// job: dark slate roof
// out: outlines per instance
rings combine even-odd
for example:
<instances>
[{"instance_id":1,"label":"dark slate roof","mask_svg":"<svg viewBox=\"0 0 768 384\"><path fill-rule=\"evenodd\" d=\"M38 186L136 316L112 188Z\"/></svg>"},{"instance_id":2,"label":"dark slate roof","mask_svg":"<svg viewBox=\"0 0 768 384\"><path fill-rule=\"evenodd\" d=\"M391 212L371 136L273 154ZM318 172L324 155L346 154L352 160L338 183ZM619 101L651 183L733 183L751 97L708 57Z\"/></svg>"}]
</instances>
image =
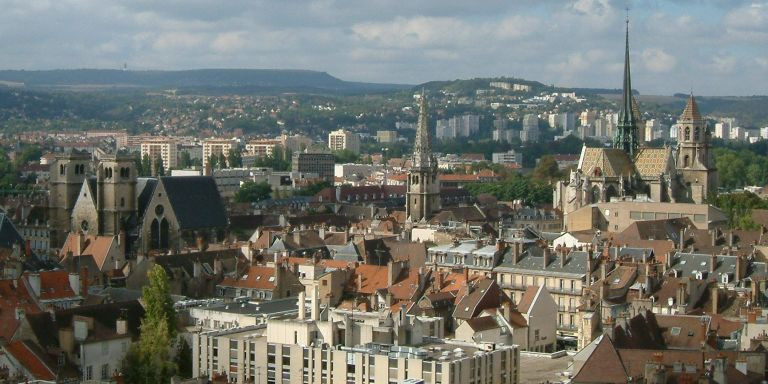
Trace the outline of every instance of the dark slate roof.
<instances>
[{"instance_id":1,"label":"dark slate roof","mask_svg":"<svg viewBox=\"0 0 768 384\"><path fill-rule=\"evenodd\" d=\"M155 256L155 263L161 266L165 269L168 276L174 276L173 269L181 269L185 271L186 275L190 277L194 275L194 265L196 260L203 264L208 264L211 270L213 269L215 260L218 259L222 262L222 268L229 272L234 271L239 251L238 249L229 249L218 251L208 251L189 253L180 253L171 255Z\"/></svg>"},{"instance_id":2,"label":"dark slate roof","mask_svg":"<svg viewBox=\"0 0 768 384\"><path fill-rule=\"evenodd\" d=\"M87 178L87 181L90 192L90 198L92 202L96 205L97 183L97 179L95 176L91 176Z\"/></svg>"},{"instance_id":3,"label":"dark slate roof","mask_svg":"<svg viewBox=\"0 0 768 384\"><path fill-rule=\"evenodd\" d=\"M0 247L7 248L12 248L15 243L20 246L25 243L23 239L11 221L7 216L5 212L0 211Z\"/></svg>"},{"instance_id":4,"label":"dark slate roof","mask_svg":"<svg viewBox=\"0 0 768 384\"><path fill-rule=\"evenodd\" d=\"M713 274L709 273L711 264L712 254L687 253L676 252L671 261L671 265L670 269L678 271L678 276L683 277L696 278L696 273L701 271L703 280L712 277L720 281L723 274L729 274L729 281L733 281L735 277L734 274L736 266L736 261L739 256L731 255L716 255L717 263ZM768 274L766 262L758 262L743 260L747 267L745 276L753 279L760 278L765 278Z\"/></svg>"},{"instance_id":5,"label":"dark slate roof","mask_svg":"<svg viewBox=\"0 0 768 384\"><path fill-rule=\"evenodd\" d=\"M545 269L543 265L543 252L541 248L535 246L529 247L526 251L522 252L516 264L512 263L514 248L512 245L505 252L503 262L497 267L499 271L528 271L540 274L552 275L569 274L582 276L586 274L588 253L585 251L572 251L567 255L565 264L561 265L560 255L553 251L550 256L550 261ZM597 258L600 253L595 253L593 258ZM596 261L593 265L597 265Z\"/></svg>"},{"instance_id":6,"label":"dark slate roof","mask_svg":"<svg viewBox=\"0 0 768 384\"><path fill-rule=\"evenodd\" d=\"M161 177L160 179L178 221L180 229L189 229L227 227L228 222L224 206L216 184L213 178L208 176L187 176L183 177Z\"/></svg>"},{"instance_id":7,"label":"dark slate roof","mask_svg":"<svg viewBox=\"0 0 768 384\"><path fill-rule=\"evenodd\" d=\"M138 193L137 197L138 203L138 211L140 216L143 216L150 201L155 188L157 184L157 178L137 178L136 190Z\"/></svg>"}]
</instances>

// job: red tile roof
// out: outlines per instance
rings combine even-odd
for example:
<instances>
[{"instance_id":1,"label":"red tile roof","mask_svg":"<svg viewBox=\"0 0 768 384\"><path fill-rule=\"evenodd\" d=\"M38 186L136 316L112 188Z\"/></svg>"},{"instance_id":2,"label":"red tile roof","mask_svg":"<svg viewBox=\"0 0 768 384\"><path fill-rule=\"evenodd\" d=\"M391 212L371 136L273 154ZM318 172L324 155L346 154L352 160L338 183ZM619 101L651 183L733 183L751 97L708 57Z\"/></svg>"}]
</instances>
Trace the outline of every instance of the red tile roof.
<instances>
[{"instance_id":1,"label":"red tile roof","mask_svg":"<svg viewBox=\"0 0 768 384\"><path fill-rule=\"evenodd\" d=\"M246 273L240 279L226 278L218 285L229 287L268 290L274 290L275 286L274 281L274 268L259 266L251 266Z\"/></svg>"},{"instance_id":2,"label":"red tile roof","mask_svg":"<svg viewBox=\"0 0 768 384\"><path fill-rule=\"evenodd\" d=\"M27 341L14 341L5 346L5 350L11 355L37 380L53 380L57 378L54 373L37 353L33 351L27 343Z\"/></svg>"},{"instance_id":3,"label":"red tile roof","mask_svg":"<svg viewBox=\"0 0 768 384\"><path fill-rule=\"evenodd\" d=\"M51 300L67 298L73 298L77 296L75 292L73 291L69 282L69 273L66 271L45 271L39 272L41 284L39 300ZM25 278L28 278L28 273L25 273Z\"/></svg>"},{"instance_id":4,"label":"red tile roof","mask_svg":"<svg viewBox=\"0 0 768 384\"><path fill-rule=\"evenodd\" d=\"M18 328L19 322L16 318L16 308L23 309L26 314L32 314L41 312L34 299L30 293L24 281L25 280L8 280L0 280L0 306L3 308L0 311L0 336L6 340L10 340ZM14 281L18 284L14 287Z\"/></svg>"},{"instance_id":5,"label":"red tile roof","mask_svg":"<svg viewBox=\"0 0 768 384\"><path fill-rule=\"evenodd\" d=\"M387 288L388 282L388 270L387 266L381 266L364 264L357 267L354 272L347 285L347 290L363 294L373 294L379 289ZM358 288L358 276L362 276L362 285Z\"/></svg>"},{"instance_id":6,"label":"red tile roof","mask_svg":"<svg viewBox=\"0 0 768 384\"><path fill-rule=\"evenodd\" d=\"M107 256L112 246L113 242L117 241L115 237L111 236L84 236L85 245L81 253L79 249L78 250L77 243L79 234L70 232L67 237L59 253L62 262L66 261L67 255L71 250L73 256L84 255L91 255L99 268L103 270L106 262L111 260L107 260ZM109 268L113 268L115 265L109 265Z\"/></svg>"}]
</instances>

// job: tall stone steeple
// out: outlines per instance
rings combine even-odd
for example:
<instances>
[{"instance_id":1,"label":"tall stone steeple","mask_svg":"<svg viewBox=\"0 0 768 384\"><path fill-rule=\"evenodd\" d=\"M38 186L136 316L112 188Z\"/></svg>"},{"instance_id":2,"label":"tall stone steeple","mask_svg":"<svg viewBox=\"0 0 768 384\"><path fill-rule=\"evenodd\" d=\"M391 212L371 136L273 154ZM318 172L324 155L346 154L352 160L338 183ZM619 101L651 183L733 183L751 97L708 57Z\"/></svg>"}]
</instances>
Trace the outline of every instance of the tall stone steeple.
<instances>
[{"instance_id":1,"label":"tall stone steeple","mask_svg":"<svg viewBox=\"0 0 768 384\"><path fill-rule=\"evenodd\" d=\"M417 130L414 145L414 151L411 158L412 164L408 171L406 211L407 220L413 223L427 221L435 211L440 209L439 185L436 159L432 152L431 145L431 137L428 125L428 116L426 96L423 91L419 102L420 110Z\"/></svg>"},{"instance_id":2,"label":"tall stone steeple","mask_svg":"<svg viewBox=\"0 0 768 384\"><path fill-rule=\"evenodd\" d=\"M676 167L684 185L685 196L677 196L683 201L698 203L704 203L709 195L715 192L717 187L717 173L712 156L710 140L711 134L700 114L695 98L691 95L678 121L678 141Z\"/></svg>"},{"instance_id":3,"label":"tall stone steeple","mask_svg":"<svg viewBox=\"0 0 768 384\"><path fill-rule=\"evenodd\" d=\"M637 117L634 112L630 70L629 42L628 33L629 19L627 18L626 23L625 48L625 61L623 81L622 103L620 109L618 122L613 142L614 148L620 148L625 150L631 159L633 160L638 146L637 128Z\"/></svg>"}]
</instances>

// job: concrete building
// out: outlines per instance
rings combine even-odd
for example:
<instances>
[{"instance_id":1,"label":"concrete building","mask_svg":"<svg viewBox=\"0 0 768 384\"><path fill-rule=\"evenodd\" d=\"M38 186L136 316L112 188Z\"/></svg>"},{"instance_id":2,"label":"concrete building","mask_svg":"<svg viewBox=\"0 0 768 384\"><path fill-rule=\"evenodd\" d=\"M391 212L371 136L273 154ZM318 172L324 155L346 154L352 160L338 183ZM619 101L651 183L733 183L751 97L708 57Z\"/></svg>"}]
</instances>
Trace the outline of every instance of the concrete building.
<instances>
[{"instance_id":1,"label":"concrete building","mask_svg":"<svg viewBox=\"0 0 768 384\"><path fill-rule=\"evenodd\" d=\"M405 310L392 315L389 311L371 312L321 309L318 299L314 295L308 313L303 292L299 297L298 316L274 317L266 321L266 326L261 325L223 330L203 330L192 334L193 346L193 377L199 377L224 372L228 381L239 383L255 382L264 383L306 383L335 382L374 383L405 382L410 378L432 383L519 383L519 349L515 346L487 345L462 342L443 339L442 318L405 315Z\"/></svg>"},{"instance_id":2,"label":"concrete building","mask_svg":"<svg viewBox=\"0 0 768 384\"><path fill-rule=\"evenodd\" d=\"M398 136L397 131L391 130L385 130L381 131L377 131L377 135L376 137L378 142L381 143L393 143L397 141L398 140Z\"/></svg>"},{"instance_id":3,"label":"concrete building","mask_svg":"<svg viewBox=\"0 0 768 384\"><path fill-rule=\"evenodd\" d=\"M522 159L522 153L518 153L512 149L507 152L501 153L492 153L492 162L495 164L499 164L511 167L522 167L523 162Z\"/></svg>"},{"instance_id":4,"label":"concrete building","mask_svg":"<svg viewBox=\"0 0 768 384\"><path fill-rule=\"evenodd\" d=\"M520 138L522 142L537 142L539 139L539 119L537 115L533 114L526 114L523 119L523 128L520 134Z\"/></svg>"},{"instance_id":5,"label":"concrete building","mask_svg":"<svg viewBox=\"0 0 768 384\"><path fill-rule=\"evenodd\" d=\"M713 205L643 201L613 201L609 202L598 202L581 208L575 211L564 214L564 231L575 231L597 229L620 233L636 221L651 220L658 220L672 218L689 217L697 229L708 229L724 227L727 223L727 215L719 209Z\"/></svg>"},{"instance_id":6,"label":"concrete building","mask_svg":"<svg viewBox=\"0 0 768 384\"><path fill-rule=\"evenodd\" d=\"M479 116L477 115L465 114L467 115L456 116L446 119L438 120L436 124L436 138L441 139L451 139L461 137L468 137L475 133L479 130Z\"/></svg>"},{"instance_id":7,"label":"concrete building","mask_svg":"<svg viewBox=\"0 0 768 384\"><path fill-rule=\"evenodd\" d=\"M245 146L245 154L253 155L260 158L268 157L272 157L276 146L281 145L279 140L271 139L260 139L249 141Z\"/></svg>"},{"instance_id":8,"label":"concrete building","mask_svg":"<svg viewBox=\"0 0 768 384\"><path fill-rule=\"evenodd\" d=\"M142 141L140 145L141 157L149 156L150 159L155 159L159 157L162 159L164 169L168 170L178 166L178 142L172 138L154 138Z\"/></svg>"},{"instance_id":9,"label":"concrete building","mask_svg":"<svg viewBox=\"0 0 768 384\"><path fill-rule=\"evenodd\" d=\"M202 161L203 167L206 167L209 163L210 158L213 156L218 156L222 155L226 158L229 156L230 150L234 149L235 143L233 140L227 139L207 139L203 141L203 156Z\"/></svg>"},{"instance_id":10,"label":"concrete building","mask_svg":"<svg viewBox=\"0 0 768 384\"><path fill-rule=\"evenodd\" d=\"M335 160L333 154L324 152L294 152L292 158L292 171L303 173L316 173L319 177L329 181L333 181Z\"/></svg>"},{"instance_id":11,"label":"concrete building","mask_svg":"<svg viewBox=\"0 0 768 384\"><path fill-rule=\"evenodd\" d=\"M348 150L357 154L360 152L360 139L358 134L342 129L330 132L328 136L328 148L332 151Z\"/></svg>"}]
</instances>

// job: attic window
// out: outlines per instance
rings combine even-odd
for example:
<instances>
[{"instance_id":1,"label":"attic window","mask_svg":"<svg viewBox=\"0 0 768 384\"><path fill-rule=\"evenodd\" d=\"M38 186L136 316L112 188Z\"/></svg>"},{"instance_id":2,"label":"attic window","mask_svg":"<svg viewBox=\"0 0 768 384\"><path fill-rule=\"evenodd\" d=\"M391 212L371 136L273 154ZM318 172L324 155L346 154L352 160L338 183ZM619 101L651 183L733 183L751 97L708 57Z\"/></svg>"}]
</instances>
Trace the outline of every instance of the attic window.
<instances>
[{"instance_id":1,"label":"attic window","mask_svg":"<svg viewBox=\"0 0 768 384\"><path fill-rule=\"evenodd\" d=\"M248 278L248 274L244 274L246 275L243 275L242 280L247 280ZM258 277L257 278L258 280Z\"/></svg>"},{"instance_id":2,"label":"attic window","mask_svg":"<svg viewBox=\"0 0 768 384\"><path fill-rule=\"evenodd\" d=\"M260 280L261 276L259 274L256 278L257 281Z\"/></svg>"},{"instance_id":3,"label":"attic window","mask_svg":"<svg viewBox=\"0 0 768 384\"><path fill-rule=\"evenodd\" d=\"M688 336L690 337L694 336L694 332L695 331L691 330L688 332Z\"/></svg>"},{"instance_id":4,"label":"attic window","mask_svg":"<svg viewBox=\"0 0 768 384\"><path fill-rule=\"evenodd\" d=\"M268 280L270 282L274 282L275 279L274 276L270 276Z\"/></svg>"},{"instance_id":5,"label":"attic window","mask_svg":"<svg viewBox=\"0 0 768 384\"><path fill-rule=\"evenodd\" d=\"M614 279L612 283L613 284L617 284L622 280L618 277Z\"/></svg>"},{"instance_id":6,"label":"attic window","mask_svg":"<svg viewBox=\"0 0 768 384\"><path fill-rule=\"evenodd\" d=\"M469 311L469 307L465 307L465 312L468 312Z\"/></svg>"},{"instance_id":7,"label":"attic window","mask_svg":"<svg viewBox=\"0 0 768 384\"><path fill-rule=\"evenodd\" d=\"M680 263L682 265L686 264L686 260L681 260Z\"/></svg>"},{"instance_id":8,"label":"attic window","mask_svg":"<svg viewBox=\"0 0 768 384\"><path fill-rule=\"evenodd\" d=\"M702 266L706 266L707 264L707 262L705 261L703 262L701 262L700 265Z\"/></svg>"},{"instance_id":9,"label":"attic window","mask_svg":"<svg viewBox=\"0 0 768 384\"><path fill-rule=\"evenodd\" d=\"M672 327L670 331L670 334L674 336L678 336L680 334L681 330L681 328L679 327Z\"/></svg>"}]
</instances>

